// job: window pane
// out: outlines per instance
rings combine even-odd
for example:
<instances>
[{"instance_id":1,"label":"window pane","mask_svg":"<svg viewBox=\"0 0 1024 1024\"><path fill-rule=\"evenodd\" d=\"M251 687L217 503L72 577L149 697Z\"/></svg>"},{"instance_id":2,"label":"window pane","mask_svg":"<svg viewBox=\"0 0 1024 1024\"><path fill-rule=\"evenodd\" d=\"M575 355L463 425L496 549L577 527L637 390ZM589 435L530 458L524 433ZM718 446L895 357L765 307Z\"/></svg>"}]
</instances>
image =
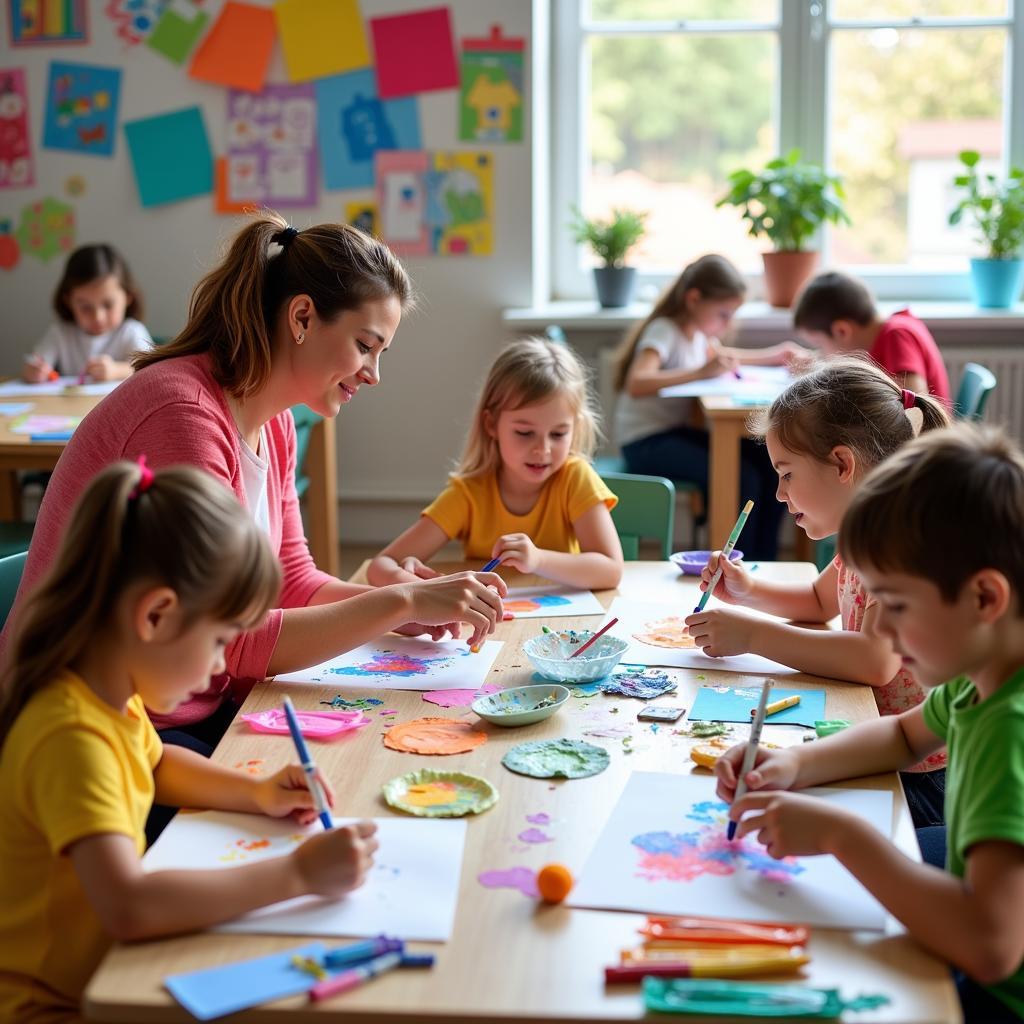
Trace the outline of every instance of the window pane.
<instances>
[{"instance_id":1,"label":"window pane","mask_svg":"<svg viewBox=\"0 0 1024 1024\"><path fill-rule=\"evenodd\" d=\"M970 148L981 151L988 169L998 172L1005 149L1002 96L1006 42L1005 30L884 30L837 32L832 36L830 142L833 168L843 176L852 227L833 230L831 260L837 263L907 263L929 269L962 269L964 256L978 252L969 227L949 228L946 220L957 199L952 179L958 168L957 152Z\"/></svg>"},{"instance_id":2,"label":"window pane","mask_svg":"<svg viewBox=\"0 0 1024 1024\"><path fill-rule=\"evenodd\" d=\"M884 18L977 17L1006 16L1008 8L1007 0L831 0L829 7L830 16L837 19L879 20Z\"/></svg>"},{"instance_id":3,"label":"window pane","mask_svg":"<svg viewBox=\"0 0 1024 1024\"><path fill-rule=\"evenodd\" d=\"M715 201L725 192L727 175L740 165L763 163L778 148L772 107L776 90L777 44L774 32L715 36L600 37L590 39L591 83L583 204L586 214L604 216L615 206L648 211L647 234L630 259L631 264L675 274L687 261L707 251L719 251L747 269L757 266L759 249L733 208L714 209Z\"/></svg>"},{"instance_id":4,"label":"window pane","mask_svg":"<svg viewBox=\"0 0 1024 1024\"><path fill-rule=\"evenodd\" d=\"M767 21L776 19L778 12L778 0L590 0L590 18L595 21L645 21L649 20L668 21L693 20L748 20Z\"/></svg>"}]
</instances>

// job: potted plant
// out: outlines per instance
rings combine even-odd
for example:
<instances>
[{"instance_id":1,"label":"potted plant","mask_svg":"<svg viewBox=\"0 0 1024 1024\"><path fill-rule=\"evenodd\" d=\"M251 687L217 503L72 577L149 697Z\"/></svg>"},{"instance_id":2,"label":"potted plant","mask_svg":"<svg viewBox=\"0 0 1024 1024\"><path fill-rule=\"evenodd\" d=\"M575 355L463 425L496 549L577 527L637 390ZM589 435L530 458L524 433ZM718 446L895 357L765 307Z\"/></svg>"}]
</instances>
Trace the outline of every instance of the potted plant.
<instances>
[{"instance_id":1,"label":"potted plant","mask_svg":"<svg viewBox=\"0 0 1024 1024\"><path fill-rule=\"evenodd\" d=\"M980 175L978 168L980 155L976 150L960 151L959 158L966 172L954 177L954 184L967 193L949 215L949 224L959 224L966 212L971 215L988 250L987 258L972 258L970 262L972 284L977 305L986 308L1006 308L1012 306L1020 294L1024 264L1019 255L1024 243L1024 171L1013 167L1004 181L999 182L993 174Z\"/></svg>"},{"instance_id":2,"label":"potted plant","mask_svg":"<svg viewBox=\"0 0 1024 1024\"><path fill-rule=\"evenodd\" d=\"M603 265L594 268L595 283L600 305L606 308L622 307L630 303L635 282L636 268L624 266L624 261L628 252L642 237L645 231L644 222L648 213L614 208L608 220L585 218L578 208L574 207L572 228L576 241L589 244Z\"/></svg>"},{"instance_id":3,"label":"potted plant","mask_svg":"<svg viewBox=\"0 0 1024 1024\"><path fill-rule=\"evenodd\" d=\"M804 248L822 223L851 223L842 202L845 197L840 178L826 173L820 166L802 161L800 150L794 148L786 156L770 160L759 174L743 168L729 175L730 189L715 206L732 205L739 207L744 218L749 221L749 234L754 237L766 236L775 251L763 254L766 295L771 306L789 308L804 282L814 273L819 253Z\"/></svg>"}]
</instances>

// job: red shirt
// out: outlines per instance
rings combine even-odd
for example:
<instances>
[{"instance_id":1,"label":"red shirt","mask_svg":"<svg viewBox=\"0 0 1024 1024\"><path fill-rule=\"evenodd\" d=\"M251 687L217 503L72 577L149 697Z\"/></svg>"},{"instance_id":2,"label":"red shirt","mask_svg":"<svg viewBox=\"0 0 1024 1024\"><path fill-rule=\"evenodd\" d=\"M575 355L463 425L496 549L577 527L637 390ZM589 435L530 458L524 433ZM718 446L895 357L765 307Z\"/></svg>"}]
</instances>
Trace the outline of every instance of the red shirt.
<instances>
[{"instance_id":1,"label":"red shirt","mask_svg":"<svg viewBox=\"0 0 1024 1024\"><path fill-rule=\"evenodd\" d=\"M895 313L882 325L869 354L881 367L894 376L906 373L920 375L927 383L928 392L950 405L951 397L948 376L935 340L923 322L905 309Z\"/></svg>"}]
</instances>

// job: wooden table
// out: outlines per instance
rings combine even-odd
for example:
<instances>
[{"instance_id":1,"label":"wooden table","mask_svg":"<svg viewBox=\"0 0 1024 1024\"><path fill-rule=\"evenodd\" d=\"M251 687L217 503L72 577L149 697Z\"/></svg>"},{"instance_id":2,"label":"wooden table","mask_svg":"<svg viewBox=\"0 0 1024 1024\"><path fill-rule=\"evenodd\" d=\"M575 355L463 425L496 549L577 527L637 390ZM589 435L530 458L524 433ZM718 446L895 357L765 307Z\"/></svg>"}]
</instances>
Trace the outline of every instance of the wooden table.
<instances>
[{"instance_id":1,"label":"wooden table","mask_svg":"<svg viewBox=\"0 0 1024 1024\"><path fill-rule=\"evenodd\" d=\"M435 1024L450 1021L529 1022L633 1021L643 1016L638 986L604 987L602 967L616 961L619 948L635 944L642 915L539 905L512 890L484 889L476 879L481 870L561 861L578 874L632 770L687 772L689 740L664 727L655 734L637 727L629 756L618 741L590 739L610 747L611 767L595 777L570 781L539 780L511 774L499 764L507 748L524 740L583 735L596 708L618 707L622 722L634 720L640 702L603 696L586 700L574 699L550 720L520 729L488 728L489 742L471 753L438 759L402 754L382 746L382 720L337 744L317 744L314 756L338 792L340 814L379 816L390 813L380 798L380 785L390 778L423 766L459 769L489 777L500 789L500 803L469 823L454 934L448 943L428 946L439 958L431 971L393 972L337 999L313 1006L298 996L230 1018L250 1023L319 1021L332 1011L364 1024ZM892 1003L863 1017L872 1023L951 1022L960 1020L956 997L946 969L905 935L814 930L804 980L820 987L840 987L845 995L881 991ZM295 947L300 937L203 934L112 949L85 995L87 1018L97 1021L146 1022L190 1020L161 987L164 976ZM622 592L686 607L694 605L695 584L682 579L669 563L628 563ZM261 757L268 773L295 757L289 738L257 735L235 723L214 754L225 765ZM533 673L519 642L539 631L539 621L519 620L501 625L499 638L507 641L490 678L505 685L525 684ZM826 716L863 720L877 715L870 687L827 682ZM256 686L246 703L246 711L278 706L285 688L301 708L334 696L332 687L267 683ZM895 775L858 780L857 785L894 792L894 835L900 848L917 857L914 833ZM387 706L398 709L397 720L436 714L458 717L461 709L444 710L423 702L419 693L388 691ZM542 811L551 814L553 843L527 849L514 838L526 825L526 815ZM770 578L813 579L811 564L762 563L760 571ZM692 706L698 673L679 671L679 693L661 701ZM800 742L797 729L765 725L765 738L778 742ZM750 678L708 671L706 679L748 685ZM809 676L787 677L786 686L821 686L823 681ZM559 622L594 626L593 618ZM600 594L606 605L615 594Z\"/></svg>"}]
</instances>

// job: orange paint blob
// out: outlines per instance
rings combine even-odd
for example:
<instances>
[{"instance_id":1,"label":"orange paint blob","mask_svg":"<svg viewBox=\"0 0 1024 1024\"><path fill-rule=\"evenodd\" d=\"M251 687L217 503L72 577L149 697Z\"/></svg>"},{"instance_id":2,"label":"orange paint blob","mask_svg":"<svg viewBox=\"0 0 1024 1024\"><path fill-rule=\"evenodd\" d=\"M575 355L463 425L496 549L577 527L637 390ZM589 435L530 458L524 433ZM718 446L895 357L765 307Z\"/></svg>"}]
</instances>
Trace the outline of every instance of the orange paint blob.
<instances>
[{"instance_id":1,"label":"orange paint blob","mask_svg":"<svg viewBox=\"0 0 1024 1024\"><path fill-rule=\"evenodd\" d=\"M572 874L563 864L548 864L540 869L537 876L537 887L544 902L551 903L559 903L565 900L572 888L574 881Z\"/></svg>"},{"instance_id":2,"label":"orange paint blob","mask_svg":"<svg viewBox=\"0 0 1024 1024\"><path fill-rule=\"evenodd\" d=\"M384 745L397 751L425 754L447 755L469 751L486 742L487 735L470 724L459 720L436 717L426 717L394 725L384 736Z\"/></svg>"}]
</instances>

